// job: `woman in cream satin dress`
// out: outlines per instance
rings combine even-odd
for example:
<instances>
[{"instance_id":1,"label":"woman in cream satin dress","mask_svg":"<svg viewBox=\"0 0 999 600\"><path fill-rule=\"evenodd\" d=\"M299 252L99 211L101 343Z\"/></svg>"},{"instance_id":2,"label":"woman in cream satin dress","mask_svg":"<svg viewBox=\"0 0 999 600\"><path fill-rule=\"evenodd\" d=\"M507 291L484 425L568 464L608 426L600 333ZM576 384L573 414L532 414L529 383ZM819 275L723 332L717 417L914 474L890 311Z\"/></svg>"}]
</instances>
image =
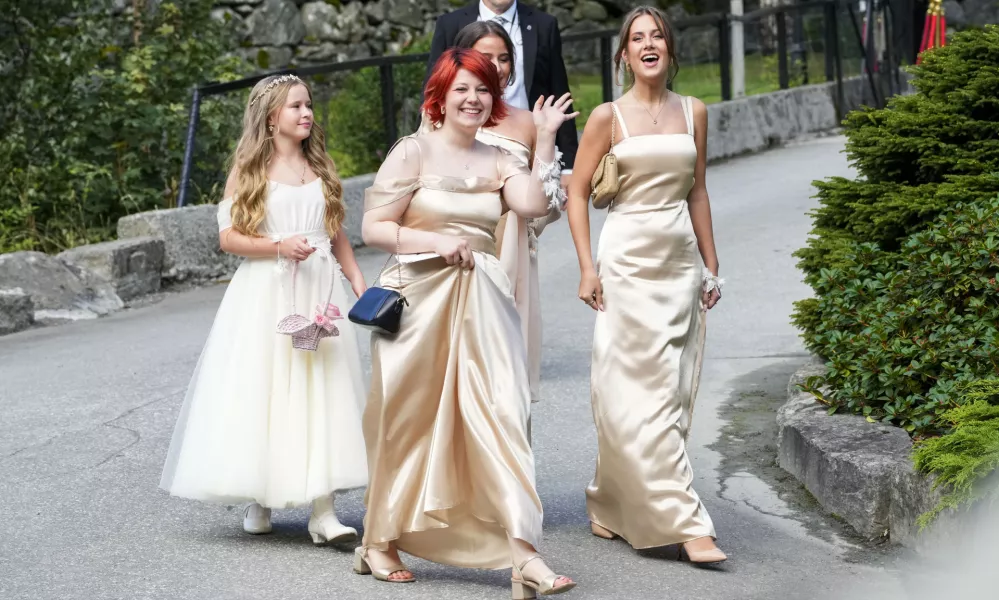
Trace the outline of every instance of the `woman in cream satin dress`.
<instances>
[{"instance_id":1,"label":"woman in cream satin dress","mask_svg":"<svg viewBox=\"0 0 999 600\"><path fill-rule=\"evenodd\" d=\"M693 476L686 448L700 372L705 312L719 300L718 271L705 178L706 110L702 102L667 91L667 83L674 60L671 30L664 14L656 8L640 7L626 16L615 61L635 84L619 101L598 106L586 124L570 187L569 220L581 267L580 299L597 311L592 351L591 398L599 445L595 476L585 492L593 534L607 538L620 536L637 549L681 544L679 555L699 565L720 563L727 557L714 545L715 529L705 508L692 486ZM613 125L619 187L600 236L595 269L591 257L588 206L591 175L610 145Z\"/></svg>"},{"instance_id":2,"label":"woman in cream satin dress","mask_svg":"<svg viewBox=\"0 0 999 600\"><path fill-rule=\"evenodd\" d=\"M476 141L476 130L503 118L505 111L496 70L477 50L449 49L440 57L428 81L424 109L440 126L430 133L403 140L389 155L366 194L362 234L366 243L399 254L399 264L386 267L380 277L380 286L398 289L407 299L399 332L395 336L372 335L372 382L363 425L370 466L364 541L355 561L355 570L389 582L413 581L415 576L399 561L398 550L448 565L492 569L513 568L513 598L533 598L536 591L546 594L566 592L576 584L553 573L536 553L542 530L542 508L535 487L534 458L525 433L530 404L524 347L508 281L495 256L495 227L506 207L527 218L545 215L548 203L540 175L554 158L554 133L567 118L568 97L536 104L533 117L538 131L537 158L534 170L507 152Z\"/></svg>"},{"instance_id":3,"label":"woman in cream satin dress","mask_svg":"<svg viewBox=\"0 0 999 600\"><path fill-rule=\"evenodd\" d=\"M510 282L527 348L528 366L532 403L540 399L540 379L542 332L538 259L538 237L547 225L558 220L566 199L557 177L551 177L552 187L546 191L549 196L549 210L547 215L536 218L526 218L507 212L500 219L496 232L496 250L500 263ZM462 29L455 38L454 47L477 49L496 66L503 89L512 82L515 46L503 26L491 20L473 22ZM475 137L481 142L504 149L528 165L533 162L536 132L531 111L508 106L509 115L493 127L480 129ZM556 148L556 176L561 172L560 153Z\"/></svg>"}]
</instances>

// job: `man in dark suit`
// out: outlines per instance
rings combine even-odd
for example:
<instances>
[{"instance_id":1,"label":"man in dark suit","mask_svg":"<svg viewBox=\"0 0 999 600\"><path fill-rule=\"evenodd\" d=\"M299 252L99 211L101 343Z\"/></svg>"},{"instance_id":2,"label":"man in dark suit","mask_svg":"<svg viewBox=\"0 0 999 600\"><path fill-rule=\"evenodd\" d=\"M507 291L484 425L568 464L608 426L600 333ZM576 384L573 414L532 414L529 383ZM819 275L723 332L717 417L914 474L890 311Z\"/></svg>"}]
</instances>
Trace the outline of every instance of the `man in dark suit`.
<instances>
[{"instance_id":1,"label":"man in dark suit","mask_svg":"<svg viewBox=\"0 0 999 600\"><path fill-rule=\"evenodd\" d=\"M567 75L562 56L562 44L557 22L554 17L534 7L522 4L519 0L479 0L465 7L440 16L437 20L431 47L429 67L433 65L442 53L452 45L457 34L463 27L477 20L495 19L507 30L516 47L514 82L506 88L505 99L512 106L531 110L538 97L555 95L556 99L569 91ZM556 137L557 146L563 154L563 185L567 185L567 177L571 172L578 145L575 120L569 120L561 127Z\"/></svg>"}]
</instances>

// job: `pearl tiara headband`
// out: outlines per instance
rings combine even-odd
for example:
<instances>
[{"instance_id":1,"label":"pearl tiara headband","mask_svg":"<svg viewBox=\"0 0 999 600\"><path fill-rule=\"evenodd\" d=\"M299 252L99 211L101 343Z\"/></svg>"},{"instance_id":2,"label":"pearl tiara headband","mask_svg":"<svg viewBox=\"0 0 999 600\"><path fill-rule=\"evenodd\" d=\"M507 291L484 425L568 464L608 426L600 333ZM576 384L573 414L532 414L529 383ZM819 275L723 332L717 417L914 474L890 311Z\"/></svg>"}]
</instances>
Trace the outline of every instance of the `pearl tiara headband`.
<instances>
[{"instance_id":1,"label":"pearl tiara headband","mask_svg":"<svg viewBox=\"0 0 999 600\"><path fill-rule=\"evenodd\" d=\"M251 100L250 106L252 106L261 98L267 95L271 89L280 84L292 81L296 81L301 82L302 80L295 75L291 74L283 75L277 78L266 86L256 97Z\"/></svg>"}]
</instances>

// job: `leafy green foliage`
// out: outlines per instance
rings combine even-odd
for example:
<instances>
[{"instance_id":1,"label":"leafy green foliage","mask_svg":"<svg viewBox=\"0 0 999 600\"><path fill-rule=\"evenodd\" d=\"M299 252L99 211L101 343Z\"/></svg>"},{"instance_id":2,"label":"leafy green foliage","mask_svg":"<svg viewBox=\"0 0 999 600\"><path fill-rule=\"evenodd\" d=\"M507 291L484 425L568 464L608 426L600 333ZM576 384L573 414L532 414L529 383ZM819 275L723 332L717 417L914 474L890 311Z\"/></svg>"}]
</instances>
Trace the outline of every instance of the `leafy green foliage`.
<instances>
[{"instance_id":1,"label":"leafy green foliage","mask_svg":"<svg viewBox=\"0 0 999 600\"><path fill-rule=\"evenodd\" d=\"M842 410L897 424L918 439L913 461L919 470L937 475L936 484L947 490L940 504L920 519L925 526L941 512L987 498L999 499L999 379L999 200L999 26L957 34L949 46L926 53L923 65L914 68L916 94L892 99L886 109L853 111L846 119L847 152L859 175L856 179L835 178L816 183L820 207L813 212L814 226L808 246L796 254L816 297L797 302L794 322L802 330L806 346L826 359L826 374L810 379L804 387L835 412Z\"/></svg>"},{"instance_id":2,"label":"leafy green foliage","mask_svg":"<svg viewBox=\"0 0 999 600\"><path fill-rule=\"evenodd\" d=\"M802 330L806 346L827 360L827 373L810 381L808 388L833 411L846 410L897 424L917 437L944 433L949 429L942 416L960 404L959 386L999 372L999 196L999 26L957 35L950 46L928 53L922 66L914 68L916 95L894 98L885 110L858 110L847 117L847 151L860 176L853 180L838 178L816 183L820 206L813 214L814 228L808 246L796 254L816 297L798 302L793 322Z\"/></svg>"},{"instance_id":3,"label":"leafy green foliage","mask_svg":"<svg viewBox=\"0 0 999 600\"><path fill-rule=\"evenodd\" d=\"M844 409L894 423L917 435L935 434L945 430L941 415L957 406L956 386L999 372L999 197L986 201L953 206L926 231L909 236L898 253L885 253L875 244L858 244L843 254L839 266L825 269L812 281L817 297L809 301L809 311L800 311L795 323L806 329L806 345L827 359L827 374L810 383L810 390L834 409ZM818 390L825 385L832 389L825 394Z\"/></svg>"},{"instance_id":4,"label":"leafy green foliage","mask_svg":"<svg viewBox=\"0 0 999 600\"><path fill-rule=\"evenodd\" d=\"M385 155L385 124L382 113L380 73L378 68L365 68L346 77L335 96L329 102L326 123L328 145L341 177L348 177L377 171ZM394 66L393 71L396 123L398 135L407 135L415 131L419 124L419 105L426 68L425 62L419 62ZM426 37L416 41L404 50L402 54L418 54L430 51L430 38Z\"/></svg>"},{"instance_id":5,"label":"leafy green foliage","mask_svg":"<svg viewBox=\"0 0 999 600\"><path fill-rule=\"evenodd\" d=\"M0 252L24 249L52 251L113 237L117 219L132 212L175 206L193 84L211 80L228 80L241 76L245 63L226 53L235 46L226 26L210 18L212 0L134 0L124 15L113 14L111 2L103 0L54 0L44 3L0 0L0 56L11 58L0 63L5 82L0 88L0 201ZM200 117L198 156L210 157L215 167L195 169L197 176L192 182L194 196L210 193L219 178L217 157L229 154L238 134L240 102L235 98L205 101Z\"/></svg>"},{"instance_id":6,"label":"leafy green foliage","mask_svg":"<svg viewBox=\"0 0 999 600\"><path fill-rule=\"evenodd\" d=\"M943 511L973 504L982 500L999 501L999 391L999 379L988 379L971 384L964 390L966 403L943 414L941 419L953 429L950 434L941 437L929 439L917 444L913 456L915 466L920 471L938 475L933 487L943 487L947 491L934 509L920 517L919 524L924 527L929 524Z\"/></svg>"},{"instance_id":7,"label":"leafy green foliage","mask_svg":"<svg viewBox=\"0 0 999 600\"><path fill-rule=\"evenodd\" d=\"M820 270L838 265L849 242L874 242L884 251L897 251L905 237L926 227L942 211L955 203L991 198L999 191L999 88L999 27L991 26L983 30L963 32L955 36L947 47L927 53L923 65L911 67L917 94L893 98L885 109L853 111L845 120L848 156L860 175L855 179L834 178L817 184L820 207L814 211L814 229L807 247L797 253L810 284L819 276Z\"/></svg>"}]
</instances>

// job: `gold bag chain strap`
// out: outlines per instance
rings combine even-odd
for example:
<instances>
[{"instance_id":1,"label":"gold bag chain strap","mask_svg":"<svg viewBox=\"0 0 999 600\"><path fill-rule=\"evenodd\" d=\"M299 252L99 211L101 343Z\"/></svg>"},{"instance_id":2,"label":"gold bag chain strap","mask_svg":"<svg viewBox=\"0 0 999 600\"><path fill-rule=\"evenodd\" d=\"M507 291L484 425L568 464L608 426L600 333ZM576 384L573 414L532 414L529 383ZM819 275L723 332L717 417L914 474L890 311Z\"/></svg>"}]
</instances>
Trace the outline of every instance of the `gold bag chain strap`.
<instances>
[{"instance_id":1,"label":"gold bag chain strap","mask_svg":"<svg viewBox=\"0 0 999 600\"><path fill-rule=\"evenodd\" d=\"M400 291L402 287L401 261L399 261L399 256L401 248L401 222L397 222L396 246L396 250L395 254L389 254L373 285L377 286L378 283L381 279L382 273L394 256L396 259Z\"/></svg>"}]
</instances>

